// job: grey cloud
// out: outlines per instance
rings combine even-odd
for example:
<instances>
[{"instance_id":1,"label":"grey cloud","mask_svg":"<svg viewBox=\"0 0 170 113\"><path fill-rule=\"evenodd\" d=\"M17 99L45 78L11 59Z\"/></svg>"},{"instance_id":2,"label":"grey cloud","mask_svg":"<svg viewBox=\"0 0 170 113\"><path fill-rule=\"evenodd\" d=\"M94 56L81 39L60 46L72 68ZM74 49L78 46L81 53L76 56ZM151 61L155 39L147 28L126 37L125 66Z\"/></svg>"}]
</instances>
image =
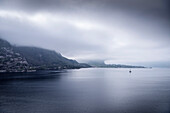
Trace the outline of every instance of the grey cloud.
<instances>
[{"instance_id":1,"label":"grey cloud","mask_svg":"<svg viewBox=\"0 0 170 113\"><path fill-rule=\"evenodd\" d=\"M110 11L105 9L108 9L113 10L117 8L119 10L128 10L152 14L158 14L166 16L167 15L169 16L170 3L169 0L127 0L11 0L1 0L1 8L11 8L25 10L31 11L46 10L54 11L58 10L61 11L74 11L78 12L80 9L80 11L85 10L89 11L89 10L93 11L93 10L97 12L98 11Z\"/></svg>"},{"instance_id":2,"label":"grey cloud","mask_svg":"<svg viewBox=\"0 0 170 113\"><path fill-rule=\"evenodd\" d=\"M21 22L17 20L6 19L0 18L0 26L1 24L0 31L1 37L4 38L9 41L13 44L15 45L26 46L36 46L49 49L55 50L64 54L65 56L70 57L76 56L79 54L101 54L105 52L105 48L103 46L99 45L98 46L99 41L93 41L88 39L93 38L93 36L89 36L94 34L97 35L94 33L90 33L90 35L86 35L90 32L89 31L85 32L77 29L70 25L63 23L57 27L61 28L60 29L60 31L57 30L52 32L54 33L52 34L44 29L42 29L30 23ZM102 38L105 36L101 33L97 33L100 34L97 36Z\"/></svg>"},{"instance_id":3,"label":"grey cloud","mask_svg":"<svg viewBox=\"0 0 170 113\"><path fill-rule=\"evenodd\" d=\"M169 0L0 0L0 11L7 11L4 13L11 13L6 16L0 14L0 36L8 40L14 44L19 45L36 46L55 50L62 53L68 57L75 58L80 61L89 59L110 60L117 62L136 64L135 63L145 64L150 61L150 64L155 64L152 62L163 62L162 64L168 63L170 58L169 56L170 28L170 4ZM40 17L36 18L37 15L40 14ZM43 21L44 18L48 20Z\"/></svg>"}]
</instances>

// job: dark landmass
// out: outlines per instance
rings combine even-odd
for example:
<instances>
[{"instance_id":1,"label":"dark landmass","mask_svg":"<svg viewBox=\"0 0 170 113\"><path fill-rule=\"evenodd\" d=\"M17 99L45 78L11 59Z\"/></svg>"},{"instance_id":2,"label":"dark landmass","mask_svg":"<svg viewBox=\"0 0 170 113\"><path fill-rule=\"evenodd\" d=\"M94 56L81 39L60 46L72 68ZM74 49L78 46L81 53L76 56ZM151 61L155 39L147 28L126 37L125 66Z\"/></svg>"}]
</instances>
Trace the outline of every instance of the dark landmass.
<instances>
[{"instance_id":1,"label":"dark landmass","mask_svg":"<svg viewBox=\"0 0 170 113\"><path fill-rule=\"evenodd\" d=\"M115 64L105 64L104 61L90 61L87 63L93 67L106 68L147 68L143 66L135 66L129 65Z\"/></svg>"},{"instance_id":2,"label":"dark landmass","mask_svg":"<svg viewBox=\"0 0 170 113\"><path fill-rule=\"evenodd\" d=\"M28 63L30 64L28 65L35 67L39 69L66 69L83 68L90 67L89 65L85 64L83 64L79 63L75 60L68 59L62 56L61 54L54 51L40 48L34 47L14 47L14 51L18 52L19 53L24 57L26 58Z\"/></svg>"},{"instance_id":3,"label":"dark landmass","mask_svg":"<svg viewBox=\"0 0 170 113\"><path fill-rule=\"evenodd\" d=\"M61 54L54 51L40 48L36 47L26 47L14 46L12 45L8 42L2 39L0 39L0 72L32 72L38 70L53 70L70 69L74 69L91 67L90 65L82 63L79 63L75 60L68 59L62 56Z\"/></svg>"},{"instance_id":4,"label":"dark landmass","mask_svg":"<svg viewBox=\"0 0 170 113\"><path fill-rule=\"evenodd\" d=\"M136 66L117 64L105 64L104 61L91 61L86 64L87 63L79 63L75 60L70 59L63 57L60 53L54 52L56 51L41 48L35 47L16 46L11 45L10 43L2 39L0 39L0 72L33 72L39 70L54 70L71 69L75 69L92 67L109 68L146 68L143 66Z\"/></svg>"}]
</instances>

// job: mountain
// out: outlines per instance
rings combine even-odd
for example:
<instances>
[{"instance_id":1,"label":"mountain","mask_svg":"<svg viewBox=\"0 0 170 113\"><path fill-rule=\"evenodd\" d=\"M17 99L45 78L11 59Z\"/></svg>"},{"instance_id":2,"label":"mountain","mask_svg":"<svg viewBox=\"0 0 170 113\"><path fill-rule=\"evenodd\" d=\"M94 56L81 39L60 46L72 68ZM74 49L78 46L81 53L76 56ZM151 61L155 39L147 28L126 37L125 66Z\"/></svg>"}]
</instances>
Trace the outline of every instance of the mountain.
<instances>
[{"instance_id":1,"label":"mountain","mask_svg":"<svg viewBox=\"0 0 170 113\"><path fill-rule=\"evenodd\" d=\"M21 53L22 56L26 58L29 64L34 66L41 65L77 65L80 63L76 62L78 61L70 60L62 56L61 54L57 53L54 51L49 50L35 47L15 47L15 49L14 50L20 53Z\"/></svg>"},{"instance_id":2,"label":"mountain","mask_svg":"<svg viewBox=\"0 0 170 113\"><path fill-rule=\"evenodd\" d=\"M10 43L7 41L0 38L0 45L1 49L3 47L11 48L12 47Z\"/></svg>"},{"instance_id":3,"label":"mountain","mask_svg":"<svg viewBox=\"0 0 170 113\"><path fill-rule=\"evenodd\" d=\"M90 67L87 65L81 64L79 63L75 60L68 59L62 56L61 54L54 51L40 48L34 47L14 47L14 51L15 51L19 53L24 57L27 59L28 63L32 66L36 66L41 68L46 67L44 68L56 69L61 68L61 69L65 68L70 69L75 68Z\"/></svg>"},{"instance_id":4,"label":"mountain","mask_svg":"<svg viewBox=\"0 0 170 113\"><path fill-rule=\"evenodd\" d=\"M11 72L20 71L18 72L29 70L47 70L55 69L53 70L60 69L67 69L82 68L91 67L88 65L79 63L75 60L68 59L62 56L61 54L54 51L36 47L27 47L13 46L8 42L2 39L0 39L0 70L3 71L7 71ZM21 66L24 64L25 67ZM17 67L19 68L14 68Z\"/></svg>"},{"instance_id":5,"label":"mountain","mask_svg":"<svg viewBox=\"0 0 170 113\"><path fill-rule=\"evenodd\" d=\"M129 65L115 64L105 64L104 61L100 60L96 60L98 61L88 61L88 64L92 66L93 67L107 68L146 68L143 66L135 66Z\"/></svg>"}]
</instances>

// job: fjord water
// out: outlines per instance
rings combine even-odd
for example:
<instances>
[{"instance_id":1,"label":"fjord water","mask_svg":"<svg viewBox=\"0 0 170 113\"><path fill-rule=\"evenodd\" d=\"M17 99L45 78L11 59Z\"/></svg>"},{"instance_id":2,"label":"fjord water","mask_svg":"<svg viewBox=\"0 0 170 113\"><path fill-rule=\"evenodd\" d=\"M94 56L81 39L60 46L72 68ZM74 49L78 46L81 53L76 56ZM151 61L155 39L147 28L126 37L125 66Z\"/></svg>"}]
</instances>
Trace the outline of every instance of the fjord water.
<instances>
[{"instance_id":1,"label":"fjord water","mask_svg":"<svg viewBox=\"0 0 170 113\"><path fill-rule=\"evenodd\" d=\"M6 78L3 76L0 81L0 113L170 113L170 69L132 69L132 73L128 73L129 69L123 69L101 68L88 68L90 69L67 70L63 72L40 72L28 74L18 74L14 77L10 79L11 76Z\"/></svg>"}]
</instances>

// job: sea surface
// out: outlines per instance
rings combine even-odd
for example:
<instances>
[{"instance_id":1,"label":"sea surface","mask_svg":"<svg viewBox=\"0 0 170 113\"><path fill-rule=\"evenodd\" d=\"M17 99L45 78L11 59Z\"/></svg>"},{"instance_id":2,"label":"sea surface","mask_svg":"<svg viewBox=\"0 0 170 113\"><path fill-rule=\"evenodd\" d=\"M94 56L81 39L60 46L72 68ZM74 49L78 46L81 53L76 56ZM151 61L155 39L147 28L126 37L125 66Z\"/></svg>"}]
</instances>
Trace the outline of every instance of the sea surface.
<instances>
[{"instance_id":1,"label":"sea surface","mask_svg":"<svg viewBox=\"0 0 170 113\"><path fill-rule=\"evenodd\" d=\"M65 70L61 71L44 71L33 73L2 74L0 76L0 113L170 113L170 69L160 69L156 68L150 69L132 69L132 73L129 73L129 69L100 68L90 68L86 69Z\"/></svg>"}]
</instances>

